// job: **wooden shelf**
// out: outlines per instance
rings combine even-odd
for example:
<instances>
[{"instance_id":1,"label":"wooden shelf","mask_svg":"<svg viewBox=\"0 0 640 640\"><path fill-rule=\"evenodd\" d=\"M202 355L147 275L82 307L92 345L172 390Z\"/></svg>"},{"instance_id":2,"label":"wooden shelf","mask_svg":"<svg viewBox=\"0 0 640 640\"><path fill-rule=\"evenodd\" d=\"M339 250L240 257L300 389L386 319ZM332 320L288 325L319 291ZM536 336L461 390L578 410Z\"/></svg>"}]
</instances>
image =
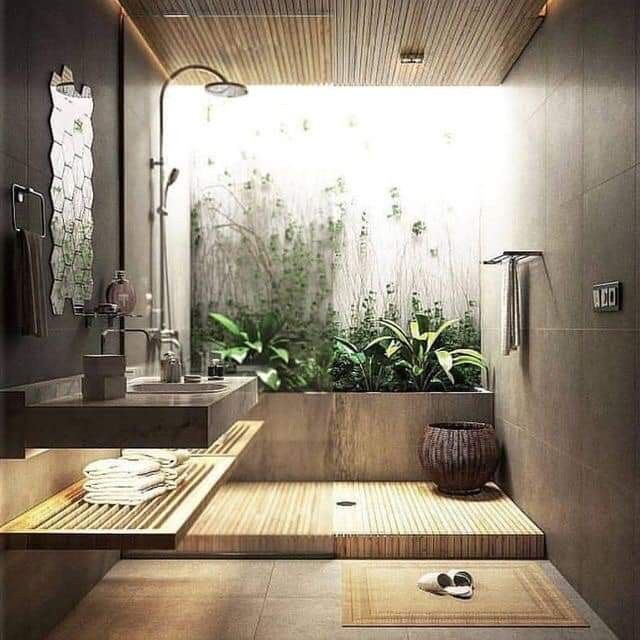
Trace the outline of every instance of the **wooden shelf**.
<instances>
[{"instance_id":1,"label":"wooden shelf","mask_svg":"<svg viewBox=\"0 0 640 640\"><path fill-rule=\"evenodd\" d=\"M264 423L263 421L238 421L232 425L229 429L208 448L189 449L190 453L195 457L208 456L237 456L241 455L262 427Z\"/></svg>"},{"instance_id":2,"label":"wooden shelf","mask_svg":"<svg viewBox=\"0 0 640 640\"><path fill-rule=\"evenodd\" d=\"M226 481L237 461L263 425L262 421L241 421L235 423L207 449L193 449L184 481L177 489L137 506L93 505L84 501L83 479L77 482L11 521L0 527L0 540L8 549L109 549L132 550L175 550L188 530L208 504L210 499Z\"/></svg>"},{"instance_id":3,"label":"wooden shelf","mask_svg":"<svg viewBox=\"0 0 640 640\"><path fill-rule=\"evenodd\" d=\"M207 504L209 498L223 484L235 462L235 457L218 457L210 456L191 460L184 481L177 489L137 506L93 505L84 501L83 480L79 481L1 527L0 537L5 543L6 549L175 549L183 536Z\"/></svg>"}]
</instances>

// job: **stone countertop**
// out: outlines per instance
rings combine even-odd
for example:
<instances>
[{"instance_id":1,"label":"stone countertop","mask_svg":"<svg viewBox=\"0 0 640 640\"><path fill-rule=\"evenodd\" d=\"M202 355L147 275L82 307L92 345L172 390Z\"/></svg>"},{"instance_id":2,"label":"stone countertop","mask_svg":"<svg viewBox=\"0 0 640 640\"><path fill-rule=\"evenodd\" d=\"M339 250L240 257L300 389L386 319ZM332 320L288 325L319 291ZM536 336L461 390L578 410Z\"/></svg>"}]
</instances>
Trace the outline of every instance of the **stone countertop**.
<instances>
[{"instance_id":1,"label":"stone countertop","mask_svg":"<svg viewBox=\"0 0 640 640\"><path fill-rule=\"evenodd\" d=\"M70 393L56 397L28 397L19 392L8 397L11 401L8 419L3 426L1 442L6 443L2 449L3 457L24 457L24 448L103 448L110 449L138 447L143 448L207 448L236 421L244 417L258 401L258 385L256 377L228 377L222 382L229 387L221 392L158 394L131 393L122 398L104 401L85 401L74 386Z\"/></svg>"},{"instance_id":2,"label":"stone countertop","mask_svg":"<svg viewBox=\"0 0 640 640\"><path fill-rule=\"evenodd\" d=\"M231 376L214 382L228 386L224 390L215 392L187 393L183 392L177 393L127 393L124 397L110 400L84 400L81 394L76 394L45 401L27 404L28 408L87 408L87 409L123 407L137 408L142 407L167 407L180 407L207 408L219 403L237 392L252 392L252 387L256 386L256 377L249 377Z\"/></svg>"}]
</instances>

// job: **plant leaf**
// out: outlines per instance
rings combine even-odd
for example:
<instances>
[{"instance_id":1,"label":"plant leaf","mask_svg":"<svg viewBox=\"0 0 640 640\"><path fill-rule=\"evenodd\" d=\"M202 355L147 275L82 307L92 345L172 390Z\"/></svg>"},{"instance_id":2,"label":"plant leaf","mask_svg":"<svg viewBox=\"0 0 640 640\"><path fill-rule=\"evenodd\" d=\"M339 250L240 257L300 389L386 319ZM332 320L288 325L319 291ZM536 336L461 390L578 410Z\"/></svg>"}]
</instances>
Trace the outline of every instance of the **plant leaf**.
<instances>
[{"instance_id":1,"label":"plant leaf","mask_svg":"<svg viewBox=\"0 0 640 640\"><path fill-rule=\"evenodd\" d=\"M222 314L212 312L208 315L211 319L219 323L226 331L235 336L244 340L248 340L248 336L246 332L242 331L238 325L232 320L226 316Z\"/></svg>"},{"instance_id":2,"label":"plant leaf","mask_svg":"<svg viewBox=\"0 0 640 640\"><path fill-rule=\"evenodd\" d=\"M261 340L258 339L254 341L245 341L245 344L251 349L255 351L259 354L261 354L263 350L263 344Z\"/></svg>"},{"instance_id":3,"label":"plant leaf","mask_svg":"<svg viewBox=\"0 0 640 640\"><path fill-rule=\"evenodd\" d=\"M451 370L453 366L453 358L449 352L442 349L440 349L435 351L438 361L442 369L453 384L454 379L451 373Z\"/></svg>"},{"instance_id":4,"label":"plant leaf","mask_svg":"<svg viewBox=\"0 0 640 640\"><path fill-rule=\"evenodd\" d=\"M413 354L413 347L409 338L402 328L396 323L390 320L386 319L381 319L380 324L391 331L400 342Z\"/></svg>"},{"instance_id":5,"label":"plant leaf","mask_svg":"<svg viewBox=\"0 0 640 640\"><path fill-rule=\"evenodd\" d=\"M261 370L256 371L257 376L262 382L266 387L273 391L277 391L280 387L281 381L277 371L273 368L265 371Z\"/></svg>"},{"instance_id":6,"label":"plant leaf","mask_svg":"<svg viewBox=\"0 0 640 640\"><path fill-rule=\"evenodd\" d=\"M281 360L288 365L289 361L289 353L286 349L270 345L269 348L273 355L272 358L274 357Z\"/></svg>"},{"instance_id":7,"label":"plant leaf","mask_svg":"<svg viewBox=\"0 0 640 640\"><path fill-rule=\"evenodd\" d=\"M381 344L388 341L393 340L392 336L381 336L372 340L364 347L362 351L366 352L378 344Z\"/></svg>"},{"instance_id":8,"label":"plant leaf","mask_svg":"<svg viewBox=\"0 0 640 640\"><path fill-rule=\"evenodd\" d=\"M424 341L428 339L429 332L421 332L418 321L410 321L410 328L411 336L416 340L420 341Z\"/></svg>"},{"instance_id":9,"label":"plant leaf","mask_svg":"<svg viewBox=\"0 0 640 640\"><path fill-rule=\"evenodd\" d=\"M443 323L436 331L428 333L427 350L431 350L434 344L442 333L451 326L459 321L459 319L453 319Z\"/></svg>"},{"instance_id":10,"label":"plant leaf","mask_svg":"<svg viewBox=\"0 0 640 640\"><path fill-rule=\"evenodd\" d=\"M393 358L394 355L401 349L401 345L397 342L393 340L387 347L385 351L385 356L389 359Z\"/></svg>"},{"instance_id":11,"label":"plant leaf","mask_svg":"<svg viewBox=\"0 0 640 640\"><path fill-rule=\"evenodd\" d=\"M352 343L348 340L339 336L335 337L338 348L344 353L351 354L358 353L359 349Z\"/></svg>"},{"instance_id":12,"label":"plant leaf","mask_svg":"<svg viewBox=\"0 0 640 640\"><path fill-rule=\"evenodd\" d=\"M237 364L242 364L246 358L249 352L248 347L244 346L236 346L224 350L225 357L234 360Z\"/></svg>"}]
</instances>

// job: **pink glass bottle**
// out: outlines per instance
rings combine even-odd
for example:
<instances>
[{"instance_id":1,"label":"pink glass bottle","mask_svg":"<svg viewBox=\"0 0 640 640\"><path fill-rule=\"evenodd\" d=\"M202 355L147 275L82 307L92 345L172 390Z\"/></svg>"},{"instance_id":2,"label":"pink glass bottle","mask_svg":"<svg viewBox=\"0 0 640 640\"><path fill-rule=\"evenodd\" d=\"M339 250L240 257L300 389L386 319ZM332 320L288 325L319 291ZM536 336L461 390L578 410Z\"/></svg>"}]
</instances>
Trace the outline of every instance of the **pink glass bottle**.
<instances>
[{"instance_id":1,"label":"pink glass bottle","mask_svg":"<svg viewBox=\"0 0 640 640\"><path fill-rule=\"evenodd\" d=\"M135 291L132 285L126 277L126 272L123 270L117 270L115 274L114 278L107 288L106 293L106 301L117 305L121 313L127 315L132 313L136 305L136 296Z\"/></svg>"}]
</instances>

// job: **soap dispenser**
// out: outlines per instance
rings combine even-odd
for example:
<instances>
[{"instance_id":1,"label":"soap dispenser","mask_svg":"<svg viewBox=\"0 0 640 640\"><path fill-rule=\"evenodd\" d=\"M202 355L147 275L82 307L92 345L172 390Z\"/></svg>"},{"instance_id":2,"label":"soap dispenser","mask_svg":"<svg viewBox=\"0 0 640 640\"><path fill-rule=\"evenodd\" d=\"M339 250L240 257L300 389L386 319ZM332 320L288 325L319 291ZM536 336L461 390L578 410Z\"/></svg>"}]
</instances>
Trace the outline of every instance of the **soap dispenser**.
<instances>
[{"instance_id":1,"label":"soap dispenser","mask_svg":"<svg viewBox=\"0 0 640 640\"><path fill-rule=\"evenodd\" d=\"M107 302L116 304L122 314L127 315L132 313L136 305L136 296L134 288L127 278L125 270L117 270L112 281L107 288L106 293Z\"/></svg>"}]
</instances>

